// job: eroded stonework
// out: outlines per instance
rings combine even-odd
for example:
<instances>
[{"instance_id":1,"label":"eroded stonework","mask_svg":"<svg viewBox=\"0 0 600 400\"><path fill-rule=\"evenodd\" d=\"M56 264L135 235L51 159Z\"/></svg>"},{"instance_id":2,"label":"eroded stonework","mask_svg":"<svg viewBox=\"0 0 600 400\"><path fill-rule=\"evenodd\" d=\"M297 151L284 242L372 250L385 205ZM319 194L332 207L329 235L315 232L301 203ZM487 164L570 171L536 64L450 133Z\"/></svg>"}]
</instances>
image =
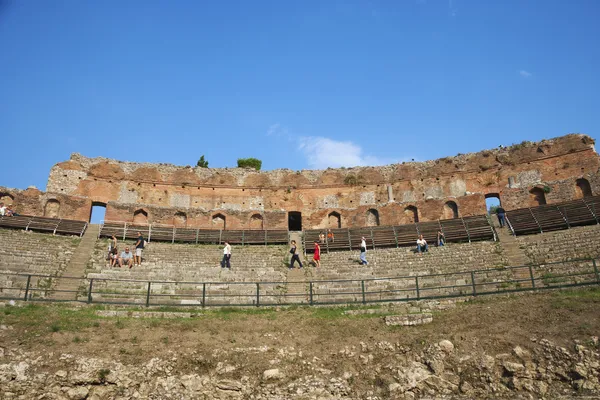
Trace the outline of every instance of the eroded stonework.
<instances>
[{"instance_id":1,"label":"eroded stonework","mask_svg":"<svg viewBox=\"0 0 600 400\"><path fill-rule=\"evenodd\" d=\"M600 162L591 137L580 134L572 134L536 143L526 142L512 146L423 162L412 162L385 166L293 171L286 169L258 172L253 170L236 168L214 169L175 165L125 162L102 158L89 158L74 153L68 161L56 164L51 170L46 194L31 188L24 191L0 188L0 197L12 196L17 211L25 214L44 215L48 201L55 201L48 209L62 218L89 220L92 204L103 204L107 206L106 220L132 222L136 213L136 222L185 225L189 227L212 228L214 216L224 217L227 229L248 229L257 212L263 219L263 226L268 229L288 227L288 211L302 212L302 228L327 228L340 221L343 227L371 224L375 214L381 225L410 223L415 217L421 221L444 218L444 209L450 201L455 203L460 217L486 213L485 197L499 197L504 208L510 209L568 200L600 192L598 173Z\"/></svg>"}]
</instances>

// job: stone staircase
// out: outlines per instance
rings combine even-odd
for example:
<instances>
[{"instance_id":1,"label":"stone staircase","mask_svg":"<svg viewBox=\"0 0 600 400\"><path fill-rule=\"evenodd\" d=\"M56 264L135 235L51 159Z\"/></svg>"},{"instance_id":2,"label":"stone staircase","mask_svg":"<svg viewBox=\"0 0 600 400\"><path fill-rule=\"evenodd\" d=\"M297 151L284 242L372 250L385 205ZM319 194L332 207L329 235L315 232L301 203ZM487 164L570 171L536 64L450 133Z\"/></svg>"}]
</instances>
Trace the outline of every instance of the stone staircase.
<instances>
[{"instance_id":1,"label":"stone staircase","mask_svg":"<svg viewBox=\"0 0 600 400\"><path fill-rule=\"evenodd\" d=\"M27 281L27 274L34 274L58 276L66 269L75 250L79 244L81 239L78 237L54 235L13 229L0 229L0 280L0 296L23 297ZM54 278L31 277L28 297L46 297L55 282Z\"/></svg>"},{"instance_id":2,"label":"stone staircase","mask_svg":"<svg viewBox=\"0 0 600 400\"><path fill-rule=\"evenodd\" d=\"M287 283L286 302L291 303L308 303L307 285L306 274L305 272L309 266L304 251L302 237L302 232L290 232L290 241L295 239L298 253L304 268L300 269L299 270L297 262L294 269L288 269L286 279Z\"/></svg>"},{"instance_id":3,"label":"stone staircase","mask_svg":"<svg viewBox=\"0 0 600 400\"><path fill-rule=\"evenodd\" d=\"M100 228L100 224L89 224L79 244L62 275L65 277L75 277L80 279L59 278L58 282L51 297L55 300L62 300L66 301L73 300L77 300L77 292L82 284L82 280L85 276L85 271L87 263L89 262L96 243Z\"/></svg>"},{"instance_id":4,"label":"stone staircase","mask_svg":"<svg viewBox=\"0 0 600 400\"><path fill-rule=\"evenodd\" d=\"M508 264L515 267L524 266L530 264L531 262L521 247L521 245L511 233L510 229L506 225L503 229L498 226L496 228L497 235L504 254L508 260ZM521 280L520 285L522 287L531 287L531 281L530 283L531 276L528 268L519 268L513 270L513 279L517 280Z\"/></svg>"}]
</instances>

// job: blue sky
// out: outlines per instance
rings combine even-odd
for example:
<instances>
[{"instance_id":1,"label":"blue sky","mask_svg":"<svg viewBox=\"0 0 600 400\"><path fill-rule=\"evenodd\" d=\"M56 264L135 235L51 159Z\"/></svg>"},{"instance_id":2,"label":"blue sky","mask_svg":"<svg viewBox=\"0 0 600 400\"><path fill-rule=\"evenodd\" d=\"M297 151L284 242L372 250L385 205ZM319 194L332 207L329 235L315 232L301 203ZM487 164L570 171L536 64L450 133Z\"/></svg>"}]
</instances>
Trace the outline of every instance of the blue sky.
<instances>
[{"instance_id":1,"label":"blue sky","mask_svg":"<svg viewBox=\"0 0 600 400\"><path fill-rule=\"evenodd\" d=\"M203 153L213 167L235 166L238 157L256 157L263 160L263 169L287 168L298 169L390 163L413 159L424 160L581 131L597 139L600 107L600 23L600 0L501 0L426 0L364 1L355 0L255 1L96 1L74 0L32 1L0 0L0 133L4 139L2 186L24 188L33 184L44 190L50 167L73 152L116 159L194 165Z\"/></svg>"}]
</instances>

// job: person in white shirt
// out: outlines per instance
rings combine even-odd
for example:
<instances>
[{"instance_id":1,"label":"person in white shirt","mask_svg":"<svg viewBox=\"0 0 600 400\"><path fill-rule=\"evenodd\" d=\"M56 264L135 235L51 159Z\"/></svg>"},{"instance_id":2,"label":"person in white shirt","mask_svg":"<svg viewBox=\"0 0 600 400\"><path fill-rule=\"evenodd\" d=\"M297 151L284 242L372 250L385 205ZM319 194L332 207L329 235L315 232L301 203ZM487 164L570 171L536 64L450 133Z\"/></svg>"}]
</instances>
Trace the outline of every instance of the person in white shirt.
<instances>
[{"instance_id":1,"label":"person in white shirt","mask_svg":"<svg viewBox=\"0 0 600 400\"><path fill-rule=\"evenodd\" d=\"M424 252L428 252L428 245L426 241L422 235L421 234L417 240L417 252L419 253Z\"/></svg>"},{"instance_id":2,"label":"person in white shirt","mask_svg":"<svg viewBox=\"0 0 600 400\"><path fill-rule=\"evenodd\" d=\"M368 265L368 261L366 259L366 255L367 247L365 237L362 237L361 239L360 250L360 257L361 265Z\"/></svg>"},{"instance_id":3,"label":"person in white shirt","mask_svg":"<svg viewBox=\"0 0 600 400\"><path fill-rule=\"evenodd\" d=\"M0 216L4 216L6 212L6 208L4 204L5 203L0 203Z\"/></svg>"},{"instance_id":4,"label":"person in white shirt","mask_svg":"<svg viewBox=\"0 0 600 400\"><path fill-rule=\"evenodd\" d=\"M223 251L223 258L221 262L221 268L226 268L231 269L230 261L231 255L231 248L230 244L226 241L224 243L225 245Z\"/></svg>"}]
</instances>

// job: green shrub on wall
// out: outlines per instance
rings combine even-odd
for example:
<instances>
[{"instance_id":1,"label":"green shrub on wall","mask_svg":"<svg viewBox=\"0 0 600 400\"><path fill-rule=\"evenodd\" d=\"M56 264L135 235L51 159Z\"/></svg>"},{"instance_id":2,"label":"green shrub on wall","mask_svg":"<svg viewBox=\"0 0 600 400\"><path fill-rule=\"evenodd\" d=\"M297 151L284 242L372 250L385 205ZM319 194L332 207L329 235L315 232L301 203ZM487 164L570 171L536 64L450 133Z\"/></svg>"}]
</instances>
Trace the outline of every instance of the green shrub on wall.
<instances>
[{"instance_id":1,"label":"green shrub on wall","mask_svg":"<svg viewBox=\"0 0 600 400\"><path fill-rule=\"evenodd\" d=\"M237 160L237 164L239 168L252 168L256 170L260 170L262 165L262 161L258 159L254 158L240 158Z\"/></svg>"}]
</instances>

